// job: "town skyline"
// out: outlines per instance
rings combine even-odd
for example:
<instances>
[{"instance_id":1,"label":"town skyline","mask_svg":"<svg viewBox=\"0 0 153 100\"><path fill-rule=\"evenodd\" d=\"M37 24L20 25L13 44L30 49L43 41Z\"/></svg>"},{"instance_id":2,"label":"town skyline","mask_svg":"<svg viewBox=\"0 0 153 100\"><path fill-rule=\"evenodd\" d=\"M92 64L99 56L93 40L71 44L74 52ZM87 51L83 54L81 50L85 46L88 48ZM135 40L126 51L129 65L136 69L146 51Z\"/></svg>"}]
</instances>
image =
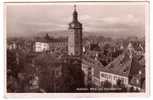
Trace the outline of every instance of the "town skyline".
<instances>
[{"instance_id":1,"label":"town skyline","mask_svg":"<svg viewBox=\"0 0 153 100\"><path fill-rule=\"evenodd\" d=\"M83 31L86 36L92 35L87 33L94 33L94 35L101 36L121 36L119 37L133 36L144 37L145 29L145 6L143 5L77 5L77 9L79 12L79 21L83 23L83 27L84 27ZM51 36L53 32L53 35L62 36L66 33L61 34L63 33L59 31L65 31L68 29L68 25L72 18L71 13L72 15L72 9L73 5L25 5L19 6L10 5L8 6L7 7L7 16L9 16L7 20L7 33L8 37L21 36L36 36L40 33L50 32ZM64 12L60 11L63 10Z\"/></svg>"},{"instance_id":2,"label":"town skyline","mask_svg":"<svg viewBox=\"0 0 153 100\"><path fill-rule=\"evenodd\" d=\"M68 12L63 8L65 11L55 12L51 15L46 13L44 8L36 13L36 9L30 15L28 11L26 15L23 10L18 17L18 13L14 18L16 23L21 22L19 26L14 24L17 29L22 29L22 32L29 30L29 33L24 33L28 35L30 34L30 29L35 32L37 32L44 28L43 36L38 36L38 32L35 38L7 38L7 92L10 93L56 93L82 93L97 92L106 93L112 92L116 93L125 92L142 92L142 93L146 91L146 83L145 46L145 38L129 37L129 34L133 32L142 31L140 27L142 25L143 27L143 20L140 20L140 18L145 16L136 17L140 14L134 16L133 8L129 11L130 7L126 6L128 10L123 13L117 11L112 14L113 8L119 10L124 10L117 6L111 8L110 12L108 11L108 7L105 8L107 13L113 16L109 19L110 18L104 20L107 14L102 17L100 12L98 12L101 8L95 9L89 9L90 7L96 7L100 5L95 6L88 6L89 13L92 12L92 15L88 14L89 17L85 17L84 22L80 16L79 11L88 11L86 10L81 10L76 5L73 5L71 17L64 17ZM113 35L120 35L117 33L124 33L123 35L127 36L126 39L122 39L117 36L119 38L114 39L105 37L103 32L101 38L98 33L99 30L105 32L105 31L113 37ZM61 29L67 29L67 31L58 31L59 34L65 34L68 38L54 38L54 37L58 37L57 31L55 31ZM47 30L46 28L53 21L52 25L51 30ZM53 37L46 31L50 31L54 30ZM34 19L39 17L45 16L45 19ZM61 22L65 19L70 20L69 22ZM54 9L49 8L55 11L58 7L53 6ZM66 28L64 27L65 23L68 23ZM96 33L92 33L92 29L96 31ZM37 25L41 28L36 28L35 25ZM122 18L124 14L128 16ZM62 6L59 8L66 7L68 6ZM63 25L62 27L57 26L59 25ZM130 14L132 10L133 14ZM35 22L35 24L29 24ZM138 31L138 25L140 29ZM86 33L85 31L91 31ZM86 37L83 37L83 33ZM86 36L90 34L90 37ZM13 18L9 16L8 18ZM97 11L96 13L93 11ZM59 17L59 13L61 14ZM24 29L22 28L24 25Z\"/></svg>"}]
</instances>

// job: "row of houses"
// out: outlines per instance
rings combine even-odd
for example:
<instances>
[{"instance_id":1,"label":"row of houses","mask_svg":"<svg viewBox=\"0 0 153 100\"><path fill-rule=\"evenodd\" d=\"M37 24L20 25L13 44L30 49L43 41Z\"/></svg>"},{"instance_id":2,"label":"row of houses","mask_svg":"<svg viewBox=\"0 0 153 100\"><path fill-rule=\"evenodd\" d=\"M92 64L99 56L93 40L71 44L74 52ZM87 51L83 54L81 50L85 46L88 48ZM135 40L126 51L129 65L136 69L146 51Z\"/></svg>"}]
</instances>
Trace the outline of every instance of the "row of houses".
<instances>
[{"instance_id":1,"label":"row of houses","mask_svg":"<svg viewBox=\"0 0 153 100\"><path fill-rule=\"evenodd\" d=\"M133 87L132 88L139 90L143 90L146 88L144 87L145 81L145 65L143 65L138 61L144 60L144 55L142 55L141 60L136 59L137 53L134 52L136 52L133 48L131 44L129 44L127 48L123 51L124 52L108 64L105 67L100 61L93 59L92 60L89 56L87 59L87 56L84 57L82 63L82 70L84 71L85 75L85 82L87 86L89 82L90 83L91 83L98 87L102 87L105 81L107 81L109 82L114 86L118 84L117 82L120 81L120 83L125 85L125 87L129 88ZM90 79L89 77L89 75L91 78L91 80L87 80Z\"/></svg>"}]
</instances>

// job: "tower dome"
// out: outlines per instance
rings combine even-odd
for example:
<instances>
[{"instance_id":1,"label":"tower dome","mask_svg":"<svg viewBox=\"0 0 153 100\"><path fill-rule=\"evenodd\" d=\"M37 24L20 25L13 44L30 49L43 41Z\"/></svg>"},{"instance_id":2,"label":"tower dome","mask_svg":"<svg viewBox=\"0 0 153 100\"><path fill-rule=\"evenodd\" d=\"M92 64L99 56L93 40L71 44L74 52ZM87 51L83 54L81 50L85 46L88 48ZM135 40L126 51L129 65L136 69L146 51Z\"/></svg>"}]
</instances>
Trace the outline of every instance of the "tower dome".
<instances>
[{"instance_id":1,"label":"tower dome","mask_svg":"<svg viewBox=\"0 0 153 100\"><path fill-rule=\"evenodd\" d=\"M78 13L76 9L76 5L74 5L73 17L72 21L69 25L69 29L74 28L82 28L82 24L78 21Z\"/></svg>"}]
</instances>

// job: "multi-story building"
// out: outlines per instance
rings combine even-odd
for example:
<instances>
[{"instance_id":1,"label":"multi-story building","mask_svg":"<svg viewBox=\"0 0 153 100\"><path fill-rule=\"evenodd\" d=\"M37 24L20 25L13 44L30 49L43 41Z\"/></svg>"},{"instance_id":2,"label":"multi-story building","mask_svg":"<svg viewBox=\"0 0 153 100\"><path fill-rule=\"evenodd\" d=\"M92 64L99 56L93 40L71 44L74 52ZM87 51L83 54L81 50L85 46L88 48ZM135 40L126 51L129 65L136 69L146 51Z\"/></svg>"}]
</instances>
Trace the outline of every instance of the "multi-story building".
<instances>
[{"instance_id":1,"label":"multi-story building","mask_svg":"<svg viewBox=\"0 0 153 100\"><path fill-rule=\"evenodd\" d=\"M66 53L67 49L67 39L66 38L58 39L59 38L56 39L52 38L54 39L49 38L49 36L47 33L46 36L43 38L36 39L34 45L34 51L37 52L47 52L45 51L56 52L54 51L58 52L60 50L64 50ZM47 35L48 38L46 38Z\"/></svg>"}]
</instances>

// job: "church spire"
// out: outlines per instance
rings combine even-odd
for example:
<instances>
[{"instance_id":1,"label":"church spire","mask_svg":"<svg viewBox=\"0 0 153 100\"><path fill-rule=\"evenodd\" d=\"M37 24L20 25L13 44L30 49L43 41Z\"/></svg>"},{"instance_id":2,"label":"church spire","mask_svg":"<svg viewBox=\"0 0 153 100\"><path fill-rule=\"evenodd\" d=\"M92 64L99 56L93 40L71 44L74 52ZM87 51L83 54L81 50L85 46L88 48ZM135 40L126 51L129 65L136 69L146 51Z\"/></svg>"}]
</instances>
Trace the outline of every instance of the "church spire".
<instances>
[{"instance_id":1,"label":"church spire","mask_svg":"<svg viewBox=\"0 0 153 100\"><path fill-rule=\"evenodd\" d=\"M76 10L76 5L74 5L73 18L74 23L75 22L78 21L78 14Z\"/></svg>"}]
</instances>

